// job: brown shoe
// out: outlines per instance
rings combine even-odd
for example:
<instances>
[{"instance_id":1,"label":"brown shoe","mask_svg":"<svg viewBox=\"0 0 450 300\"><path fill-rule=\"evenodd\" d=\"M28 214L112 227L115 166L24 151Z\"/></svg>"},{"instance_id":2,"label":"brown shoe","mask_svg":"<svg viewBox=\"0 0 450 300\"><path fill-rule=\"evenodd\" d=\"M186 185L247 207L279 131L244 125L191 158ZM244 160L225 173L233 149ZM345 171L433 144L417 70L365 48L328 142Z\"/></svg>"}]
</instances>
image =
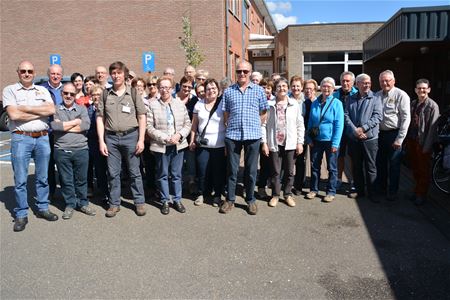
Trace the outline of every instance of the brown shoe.
<instances>
[{"instance_id":1,"label":"brown shoe","mask_svg":"<svg viewBox=\"0 0 450 300\"><path fill-rule=\"evenodd\" d=\"M146 210L144 204L136 204L136 215L139 216L144 216L146 214Z\"/></svg>"},{"instance_id":2,"label":"brown shoe","mask_svg":"<svg viewBox=\"0 0 450 300\"><path fill-rule=\"evenodd\" d=\"M270 200L268 204L270 207L274 207L278 204L279 198L278 196L273 196Z\"/></svg>"},{"instance_id":3,"label":"brown shoe","mask_svg":"<svg viewBox=\"0 0 450 300\"><path fill-rule=\"evenodd\" d=\"M255 201L254 201L248 204L248 214L252 215L256 215L257 213L257 205Z\"/></svg>"},{"instance_id":4,"label":"brown shoe","mask_svg":"<svg viewBox=\"0 0 450 300\"><path fill-rule=\"evenodd\" d=\"M219 212L225 214L231 211L234 205L234 202L226 200L222 205L219 210Z\"/></svg>"},{"instance_id":5,"label":"brown shoe","mask_svg":"<svg viewBox=\"0 0 450 300\"><path fill-rule=\"evenodd\" d=\"M106 211L105 216L109 218L115 217L118 212L120 211L120 207L112 206Z\"/></svg>"},{"instance_id":6,"label":"brown shoe","mask_svg":"<svg viewBox=\"0 0 450 300\"><path fill-rule=\"evenodd\" d=\"M292 196L291 195L287 195L289 196L285 197L285 201L288 206L293 207L296 205L296 204Z\"/></svg>"}]
</instances>

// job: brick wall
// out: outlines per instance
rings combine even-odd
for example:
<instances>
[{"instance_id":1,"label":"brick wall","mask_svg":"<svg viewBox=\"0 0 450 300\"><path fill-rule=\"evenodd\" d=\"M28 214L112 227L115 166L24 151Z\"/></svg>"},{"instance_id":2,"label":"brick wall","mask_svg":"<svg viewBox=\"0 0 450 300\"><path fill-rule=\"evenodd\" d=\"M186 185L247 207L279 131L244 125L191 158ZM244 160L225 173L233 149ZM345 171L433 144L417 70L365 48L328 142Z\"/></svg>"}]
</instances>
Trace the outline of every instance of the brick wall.
<instances>
[{"instance_id":1,"label":"brick wall","mask_svg":"<svg viewBox=\"0 0 450 300\"><path fill-rule=\"evenodd\" d=\"M2 87L17 81L15 70L20 61L26 59L32 61L35 65L38 75L45 75L49 62L49 54L60 54L65 75L79 72L85 75L92 75L96 65L105 65L107 68L112 61L120 60L139 75L143 73L141 65L141 56L143 51L155 51L155 74L160 75L165 67L170 66L175 68L177 81L181 76L186 65L184 52L180 47L180 38L182 34L182 15L190 16L195 38L206 57L200 68L207 69L213 77L220 79L225 75L225 6L223 1L195 0L155 0L147 1L139 0L117 1L37 1L1 1L1 67L0 80Z\"/></svg>"},{"instance_id":2,"label":"brick wall","mask_svg":"<svg viewBox=\"0 0 450 300\"><path fill-rule=\"evenodd\" d=\"M283 43L279 45L287 48L280 48L277 52L278 56L286 55L287 63L287 68L289 76L296 74L300 75L303 74L303 52L318 52L341 51L357 50L362 52L362 42L366 39L384 23L345 23L341 24L328 24L306 25L295 25L289 26L280 32L279 40ZM288 39L287 43L284 39Z\"/></svg>"}]
</instances>

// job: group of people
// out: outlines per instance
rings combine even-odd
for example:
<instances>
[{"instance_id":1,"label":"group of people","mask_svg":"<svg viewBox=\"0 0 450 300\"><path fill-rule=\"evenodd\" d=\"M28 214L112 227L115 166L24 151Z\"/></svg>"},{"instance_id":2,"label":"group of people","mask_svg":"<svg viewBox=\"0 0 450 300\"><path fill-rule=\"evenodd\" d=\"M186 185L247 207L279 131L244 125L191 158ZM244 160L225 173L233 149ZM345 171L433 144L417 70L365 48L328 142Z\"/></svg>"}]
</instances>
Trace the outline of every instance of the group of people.
<instances>
[{"instance_id":1,"label":"group of people","mask_svg":"<svg viewBox=\"0 0 450 300\"><path fill-rule=\"evenodd\" d=\"M305 184L306 155L308 151L311 163L311 178L306 199L318 198L322 159L326 157L328 178L324 203L333 201L341 183L346 154L350 156L353 181L348 196L352 198L366 197L378 203L375 190L383 191L392 202L398 195L402 148L406 140L416 182L413 200L420 205L425 199L429 178L430 153L435 137L435 124L440 111L437 105L429 96L430 84L425 78L416 82L417 99L410 103L409 95L395 86L394 74L388 69L379 75L381 91L372 93L370 76L366 74L341 73L341 87L335 91L336 84L333 78L326 77L318 84L314 79L304 80L297 75L287 79L275 74L270 78L263 78L259 72L252 72L251 63L243 61L236 65L236 84L225 78L219 82L209 76L209 72L188 66L179 82L174 82L174 69L166 68L162 76L138 77L120 61L111 64L108 71L102 66L96 67L94 76L72 75L70 83L62 84L63 68L56 64L48 68L49 81L41 86L33 84L35 69L30 61L22 61L16 70L20 81L3 89L3 105L8 111L11 134L11 160L14 173L16 201L14 231L23 231L28 222L27 176L30 159L35 160L37 216L55 222L59 217L49 210L49 203L56 190L55 163L58 171L62 195L66 205L62 218L69 220L77 209L90 216L97 214L89 201L96 177L97 191L108 204L105 217L115 217L120 210L122 181L128 180L138 217L146 215L144 186L151 188L159 196L161 214L169 214L171 207L182 214L187 210L182 202L183 177L187 183L195 205L201 205L208 200L224 214L229 213L234 206L242 150L244 154L244 195L249 215L257 214L256 196L267 199L269 207L276 207L283 191L283 201L290 207L296 206L295 197L301 194ZM268 186L272 190L271 198L266 192ZM257 184L259 192L253 193ZM112 82L108 83L108 72Z\"/></svg>"}]
</instances>

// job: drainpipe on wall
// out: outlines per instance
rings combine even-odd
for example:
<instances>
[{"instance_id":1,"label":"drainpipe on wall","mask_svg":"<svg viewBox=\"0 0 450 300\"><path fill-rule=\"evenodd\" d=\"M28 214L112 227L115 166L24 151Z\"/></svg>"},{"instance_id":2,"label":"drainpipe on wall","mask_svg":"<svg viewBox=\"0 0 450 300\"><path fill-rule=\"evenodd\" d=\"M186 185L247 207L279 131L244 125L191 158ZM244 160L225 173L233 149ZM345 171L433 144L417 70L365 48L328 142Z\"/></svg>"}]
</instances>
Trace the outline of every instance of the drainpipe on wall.
<instances>
[{"instance_id":1,"label":"drainpipe on wall","mask_svg":"<svg viewBox=\"0 0 450 300\"><path fill-rule=\"evenodd\" d=\"M242 40L242 50L241 61L244 60L245 60L245 48L246 50L245 43L245 24L243 20L243 17L241 16ZM245 5L244 1L241 1L242 4L241 9L242 15L244 12Z\"/></svg>"}]
</instances>

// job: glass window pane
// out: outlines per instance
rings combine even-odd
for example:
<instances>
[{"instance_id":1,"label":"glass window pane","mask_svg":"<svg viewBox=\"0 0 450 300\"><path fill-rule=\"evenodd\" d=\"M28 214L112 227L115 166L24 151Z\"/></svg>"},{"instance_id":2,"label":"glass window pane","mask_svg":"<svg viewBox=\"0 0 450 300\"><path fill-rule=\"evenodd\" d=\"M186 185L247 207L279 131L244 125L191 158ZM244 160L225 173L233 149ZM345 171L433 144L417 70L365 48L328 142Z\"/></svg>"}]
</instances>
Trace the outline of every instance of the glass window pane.
<instances>
[{"instance_id":1,"label":"glass window pane","mask_svg":"<svg viewBox=\"0 0 450 300\"><path fill-rule=\"evenodd\" d=\"M311 75L312 79L314 79L319 83L323 78L327 77L331 77L335 80L337 85L339 82L340 75L344 70L344 65L327 65L323 64L325 65L311 65Z\"/></svg>"},{"instance_id":2,"label":"glass window pane","mask_svg":"<svg viewBox=\"0 0 450 300\"><path fill-rule=\"evenodd\" d=\"M318 62L337 61L344 61L344 52L305 52L304 55L304 61L307 62Z\"/></svg>"},{"instance_id":3,"label":"glass window pane","mask_svg":"<svg viewBox=\"0 0 450 300\"><path fill-rule=\"evenodd\" d=\"M348 71L350 71L354 73L355 75L356 76L362 73L362 65L348 65Z\"/></svg>"},{"instance_id":4,"label":"glass window pane","mask_svg":"<svg viewBox=\"0 0 450 300\"><path fill-rule=\"evenodd\" d=\"M348 60L362 60L362 53L348 53Z\"/></svg>"}]
</instances>

